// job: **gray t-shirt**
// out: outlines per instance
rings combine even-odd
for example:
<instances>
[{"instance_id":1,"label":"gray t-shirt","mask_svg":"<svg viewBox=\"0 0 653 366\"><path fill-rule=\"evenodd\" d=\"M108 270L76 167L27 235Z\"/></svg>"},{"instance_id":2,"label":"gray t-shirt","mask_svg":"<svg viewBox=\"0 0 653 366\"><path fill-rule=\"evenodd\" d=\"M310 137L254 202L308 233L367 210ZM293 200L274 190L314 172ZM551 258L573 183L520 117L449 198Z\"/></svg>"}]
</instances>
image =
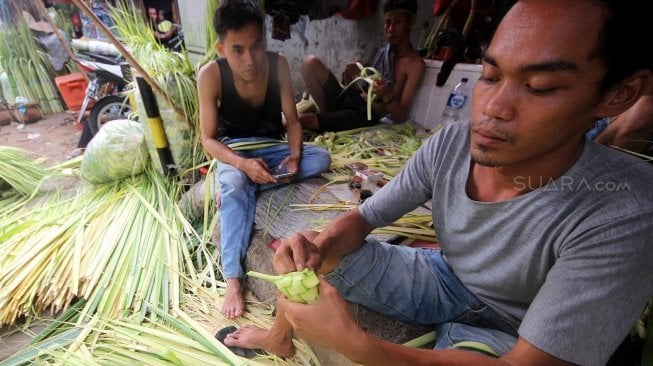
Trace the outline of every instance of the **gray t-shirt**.
<instances>
[{"instance_id":1,"label":"gray t-shirt","mask_svg":"<svg viewBox=\"0 0 653 366\"><path fill-rule=\"evenodd\" d=\"M447 127L429 139L409 161L399 175L360 206L361 213L370 224L380 228L432 198L433 219L438 241L452 269L469 290L518 328L520 336L537 347L564 360L585 365L604 364L635 323L653 292L653 166L588 140L578 161L562 176L526 194L500 202L481 202L470 199L465 189L470 166L470 136L468 123L459 123ZM536 186L522 179L518 184Z\"/></svg>"}]
</instances>

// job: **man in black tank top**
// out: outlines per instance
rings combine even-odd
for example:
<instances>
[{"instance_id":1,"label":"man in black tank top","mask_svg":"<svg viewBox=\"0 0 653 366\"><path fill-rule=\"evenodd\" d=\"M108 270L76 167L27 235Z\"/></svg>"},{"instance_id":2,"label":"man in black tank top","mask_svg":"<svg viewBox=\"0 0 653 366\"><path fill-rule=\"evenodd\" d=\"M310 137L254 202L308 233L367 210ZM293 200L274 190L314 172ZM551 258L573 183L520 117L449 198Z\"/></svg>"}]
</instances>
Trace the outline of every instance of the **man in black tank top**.
<instances>
[{"instance_id":1,"label":"man in black tank top","mask_svg":"<svg viewBox=\"0 0 653 366\"><path fill-rule=\"evenodd\" d=\"M245 274L242 263L249 245L255 210L257 192L293 181L319 175L330 167L330 157L327 151L321 148L302 145L302 129L298 119L291 86L288 62L283 56L266 51L262 14L256 4L249 0L228 0L222 2L214 17L214 26L219 38L217 45L218 54L223 56L215 62L209 62L200 69L198 76L198 90L200 110L200 125L203 145L207 152L218 161L213 186L220 185L220 242L222 272L227 283L227 291L222 312L228 319L242 316L245 310L242 280ZM269 147L244 151L235 151L229 146L236 142L280 141L286 131L288 143L279 143ZM291 178L281 178L276 175L287 172ZM285 132L281 113L285 116Z\"/></svg>"}]
</instances>

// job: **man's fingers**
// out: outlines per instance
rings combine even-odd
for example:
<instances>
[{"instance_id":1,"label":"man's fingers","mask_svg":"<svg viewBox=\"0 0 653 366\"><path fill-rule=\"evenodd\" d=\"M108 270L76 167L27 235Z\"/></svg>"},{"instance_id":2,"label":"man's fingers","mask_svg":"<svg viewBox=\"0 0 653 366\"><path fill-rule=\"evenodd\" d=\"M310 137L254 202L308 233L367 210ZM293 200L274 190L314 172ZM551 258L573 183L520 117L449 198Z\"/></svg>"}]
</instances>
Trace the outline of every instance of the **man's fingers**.
<instances>
[{"instance_id":1,"label":"man's fingers","mask_svg":"<svg viewBox=\"0 0 653 366\"><path fill-rule=\"evenodd\" d=\"M280 245L274 258L275 269L278 271L284 271L288 272L293 270L302 271L305 267L307 245L308 241L301 233L295 233L294 235L282 240Z\"/></svg>"},{"instance_id":2,"label":"man's fingers","mask_svg":"<svg viewBox=\"0 0 653 366\"><path fill-rule=\"evenodd\" d=\"M277 250L277 252L273 259L273 264L277 273L282 274L287 273L293 271L296 267L295 262L293 258L293 253L291 247L283 244L283 240L281 245Z\"/></svg>"},{"instance_id":3,"label":"man's fingers","mask_svg":"<svg viewBox=\"0 0 653 366\"><path fill-rule=\"evenodd\" d=\"M264 160L260 158L256 158L256 160L259 164L262 167L267 171L269 172L270 171L269 168Z\"/></svg>"},{"instance_id":4,"label":"man's fingers","mask_svg":"<svg viewBox=\"0 0 653 366\"><path fill-rule=\"evenodd\" d=\"M306 260L306 256L307 240L301 233L297 233L296 236L297 240L296 240L291 243L293 251L294 264L297 271L301 271L305 268Z\"/></svg>"},{"instance_id":5,"label":"man's fingers","mask_svg":"<svg viewBox=\"0 0 653 366\"><path fill-rule=\"evenodd\" d=\"M320 253L315 245L309 242L307 246L307 257L305 261L305 267L309 268L315 271L319 270L322 260Z\"/></svg>"}]
</instances>

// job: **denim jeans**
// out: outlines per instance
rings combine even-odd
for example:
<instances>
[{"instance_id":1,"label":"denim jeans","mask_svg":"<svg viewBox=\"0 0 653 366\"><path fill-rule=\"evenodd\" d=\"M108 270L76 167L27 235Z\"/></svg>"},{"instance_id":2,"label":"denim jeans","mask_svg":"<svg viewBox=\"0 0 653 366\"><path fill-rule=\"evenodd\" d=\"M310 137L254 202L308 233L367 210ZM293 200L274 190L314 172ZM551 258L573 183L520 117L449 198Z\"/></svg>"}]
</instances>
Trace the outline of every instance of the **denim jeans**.
<instances>
[{"instance_id":1,"label":"denim jeans","mask_svg":"<svg viewBox=\"0 0 653 366\"><path fill-rule=\"evenodd\" d=\"M335 270L326 276L327 281L339 290L345 299L365 306L384 315L411 323L423 325L434 325L436 329L436 349L448 348L461 341L472 341L484 343L500 355L507 353L513 346L517 338L517 330L492 309L483 303L463 285L450 268L440 250L429 248L414 248L383 243L368 238L358 250L344 257Z\"/></svg>"},{"instance_id":2,"label":"denim jeans","mask_svg":"<svg viewBox=\"0 0 653 366\"><path fill-rule=\"evenodd\" d=\"M243 278L245 273L242 263L249 245L256 207L256 193L265 190L285 184L283 183L276 183L261 185L252 182L244 172L228 164L217 162L215 180L221 190L220 217L221 243L221 261L224 278ZM291 179L295 181L319 175L330 167L330 154L322 148L311 146L304 146L297 174ZM274 146L255 150L237 152L242 156L249 158L262 158L270 169L273 173L282 161L291 154L287 143ZM270 140L266 138L240 138L222 141L227 144L237 142Z\"/></svg>"},{"instance_id":3,"label":"denim jeans","mask_svg":"<svg viewBox=\"0 0 653 366\"><path fill-rule=\"evenodd\" d=\"M611 117L608 117L597 120L594 125L593 128L586 132L586 138L590 140L595 140L607 127L610 123L611 123L612 119Z\"/></svg>"}]
</instances>

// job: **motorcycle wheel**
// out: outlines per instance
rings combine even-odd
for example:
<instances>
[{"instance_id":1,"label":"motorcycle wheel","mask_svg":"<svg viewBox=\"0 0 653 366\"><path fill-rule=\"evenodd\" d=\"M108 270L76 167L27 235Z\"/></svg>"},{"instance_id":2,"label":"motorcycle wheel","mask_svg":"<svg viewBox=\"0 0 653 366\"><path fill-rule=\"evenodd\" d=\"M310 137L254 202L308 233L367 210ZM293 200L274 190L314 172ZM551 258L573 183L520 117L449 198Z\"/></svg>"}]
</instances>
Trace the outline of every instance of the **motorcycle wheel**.
<instances>
[{"instance_id":1,"label":"motorcycle wheel","mask_svg":"<svg viewBox=\"0 0 653 366\"><path fill-rule=\"evenodd\" d=\"M128 119L132 111L128 98L116 95L109 95L98 100L93 107L87 122L93 135L97 133L104 123L112 120L123 119Z\"/></svg>"}]
</instances>

